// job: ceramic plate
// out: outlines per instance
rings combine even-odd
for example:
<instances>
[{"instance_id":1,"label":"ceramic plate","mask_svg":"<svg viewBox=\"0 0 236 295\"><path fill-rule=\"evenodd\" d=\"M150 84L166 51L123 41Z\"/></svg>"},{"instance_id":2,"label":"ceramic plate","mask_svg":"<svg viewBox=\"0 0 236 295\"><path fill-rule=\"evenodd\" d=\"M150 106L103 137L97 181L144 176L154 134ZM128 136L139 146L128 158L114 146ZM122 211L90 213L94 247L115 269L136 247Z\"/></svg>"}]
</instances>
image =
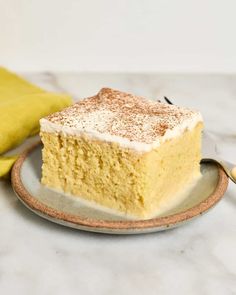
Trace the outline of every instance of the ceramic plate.
<instances>
[{"instance_id":1,"label":"ceramic plate","mask_svg":"<svg viewBox=\"0 0 236 295\"><path fill-rule=\"evenodd\" d=\"M18 197L23 204L35 213L42 217L59 224L77 229L89 231L116 234L133 234L153 232L169 229L183 224L204 213L219 201L225 193L228 183L228 179L222 169L215 164L205 163L201 165L202 177L191 190L182 202L158 216L154 218L145 220L133 220L95 207L89 202L80 201L79 198L70 197L58 192L53 191L42 186L40 182L42 161L41 155L42 145L38 144L32 147L21 154L14 166L12 172L12 185L15 192Z\"/></svg>"}]
</instances>

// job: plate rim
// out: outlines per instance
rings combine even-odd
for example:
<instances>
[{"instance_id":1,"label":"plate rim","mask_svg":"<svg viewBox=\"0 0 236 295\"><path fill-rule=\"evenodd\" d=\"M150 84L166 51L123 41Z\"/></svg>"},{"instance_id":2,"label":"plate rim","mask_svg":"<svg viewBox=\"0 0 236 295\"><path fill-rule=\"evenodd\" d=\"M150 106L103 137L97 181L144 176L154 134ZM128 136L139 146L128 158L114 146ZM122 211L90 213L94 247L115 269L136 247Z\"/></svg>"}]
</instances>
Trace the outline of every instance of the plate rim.
<instances>
[{"instance_id":1,"label":"plate rim","mask_svg":"<svg viewBox=\"0 0 236 295\"><path fill-rule=\"evenodd\" d=\"M219 202L224 195L227 189L229 180L223 169L217 165L218 169L219 180L212 194L211 194L205 199L196 205L188 209L171 215L142 220L121 220L116 221L90 218L63 212L47 205L38 200L28 192L23 183L20 175L21 169L24 162L32 152L43 143L39 141L28 148L21 153L13 166L11 173L11 181L13 189L24 205L40 216L50 220L50 218L71 223L75 225L83 226L96 229L123 230L146 230L155 228L159 229L164 227L168 228L192 219L202 214Z\"/></svg>"}]
</instances>

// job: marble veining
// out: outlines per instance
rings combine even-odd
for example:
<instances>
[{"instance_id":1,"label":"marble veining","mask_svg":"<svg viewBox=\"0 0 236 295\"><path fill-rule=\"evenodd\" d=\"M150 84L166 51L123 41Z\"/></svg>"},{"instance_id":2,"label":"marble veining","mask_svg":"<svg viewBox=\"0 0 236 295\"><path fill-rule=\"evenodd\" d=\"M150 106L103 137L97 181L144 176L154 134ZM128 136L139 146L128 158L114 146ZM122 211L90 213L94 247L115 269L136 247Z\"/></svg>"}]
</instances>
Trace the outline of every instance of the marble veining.
<instances>
[{"instance_id":1,"label":"marble veining","mask_svg":"<svg viewBox=\"0 0 236 295\"><path fill-rule=\"evenodd\" d=\"M77 231L51 223L38 217L21 205L14 195L8 182L0 181L0 294L7 294L102 294L147 294L152 295L161 294L204 294L225 295L236 294L236 186L231 183L223 200L207 214L182 227L170 231L138 236L111 236ZM92 95L102 87L107 86L160 100L165 95L177 104L199 109L204 116L206 128L211 132L218 145L218 153L226 159L236 163L236 128L235 121L236 99L236 75L220 75L136 74L70 74L40 73L38 74L23 74L26 78L48 90L71 93L75 100Z\"/></svg>"}]
</instances>

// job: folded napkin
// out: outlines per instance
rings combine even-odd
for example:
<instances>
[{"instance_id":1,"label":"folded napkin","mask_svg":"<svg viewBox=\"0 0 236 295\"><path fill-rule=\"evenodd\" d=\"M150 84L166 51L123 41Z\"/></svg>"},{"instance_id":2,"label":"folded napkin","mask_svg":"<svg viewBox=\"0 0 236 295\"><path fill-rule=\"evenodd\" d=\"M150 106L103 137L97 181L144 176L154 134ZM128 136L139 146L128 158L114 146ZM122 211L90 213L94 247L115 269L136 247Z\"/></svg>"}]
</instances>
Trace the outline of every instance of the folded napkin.
<instances>
[{"instance_id":1,"label":"folded napkin","mask_svg":"<svg viewBox=\"0 0 236 295\"><path fill-rule=\"evenodd\" d=\"M30 83L18 76L10 72L3 68L0 68L0 178L8 175L13 164L17 157L17 155L11 156L3 156L6 152L22 143L26 138L38 133L39 129L39 119L54 112L59 111L72 103L71 97L67 95L51 93L43 90L37 86Z\"/></svg>"}]
</instances>

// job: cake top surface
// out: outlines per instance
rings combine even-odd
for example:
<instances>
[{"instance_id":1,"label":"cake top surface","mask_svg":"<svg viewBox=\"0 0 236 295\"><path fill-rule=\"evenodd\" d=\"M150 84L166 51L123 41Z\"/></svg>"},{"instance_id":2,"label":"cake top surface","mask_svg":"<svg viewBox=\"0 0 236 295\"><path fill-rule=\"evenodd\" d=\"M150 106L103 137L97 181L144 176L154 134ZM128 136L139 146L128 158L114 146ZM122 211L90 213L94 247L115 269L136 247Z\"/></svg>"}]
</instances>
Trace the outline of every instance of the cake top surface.
<instances>
[{"instance_id":1,"label":"cake top surface","mask_svg":"<svg viewBox=\"0 0 236 295\"><path fill-rule=\"evenodd\" d=\"M150 100L130 94L107 88L103 88L95 96L81 100L60 112L55 113L41 120L41 130L46 128L46 120L48 125L60 128L63 131L73 134L72 130L82 133L93 135L107 135L122 138L131 142L137 142L147 144L151 144L158 141L165 136L173 137L177 131L181 132L187 128L191 128L195 126L197 122L202 121L200 113L189 109L156 101Z\"/></svg>"}]
</instances>

